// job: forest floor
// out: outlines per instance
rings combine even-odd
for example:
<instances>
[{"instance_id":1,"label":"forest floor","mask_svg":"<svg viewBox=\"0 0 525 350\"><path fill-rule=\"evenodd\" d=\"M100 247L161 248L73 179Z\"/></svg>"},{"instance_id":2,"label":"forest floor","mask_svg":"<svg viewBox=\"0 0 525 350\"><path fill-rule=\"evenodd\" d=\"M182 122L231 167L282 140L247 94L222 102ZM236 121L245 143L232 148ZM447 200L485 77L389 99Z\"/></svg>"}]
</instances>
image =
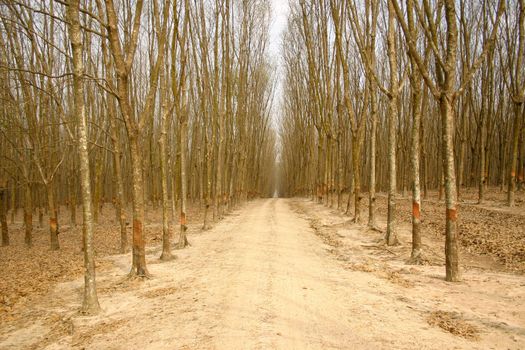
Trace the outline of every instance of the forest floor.
<instances>
[{"instance_id":1,"label":"forest floor","mask_svg":"<svg viewBox=\"0 0 525 350\"><path fill-rule=\"evenodd\" d=\"M0 349L253 349L341 349L345 348L410 349L525 349L525 213L522 193L516 209L504 209L497 194L481 206L469 201L468 192L461 206L462 282L448 283L444 281L442 204L436 200L424 201L422 210L425 265L412 266L405 263L410 254L410 198L399 198L399 246L387 247L381 242L384 234L350 222L350 218L339 211L306 199L261 199L252 201L227 216L208 231L199 231L199 211L194 211L189 233L190 248L174 251L178 259L168 262L159 262L161 221L158 211L149 211L146 228L148 236L147 261L152 278L142 281L125 279L130 265L130 254L118 254L118 231L106 216L96 228L98 296L103 310L99 316L87 317L79 315L83 282L79 228L62 226L62 249L56 253L46 249L47 235L44 229L35 234L35 246L29 250L23 247L22 227L16 221L11 232L13 246L0 248L0 263L4 276L0 283ZM381 229L385 228L386 200L381 195L378 200L378 222ZM363 215L368 211L364 202Z\"/></svg>"}]
</instances>

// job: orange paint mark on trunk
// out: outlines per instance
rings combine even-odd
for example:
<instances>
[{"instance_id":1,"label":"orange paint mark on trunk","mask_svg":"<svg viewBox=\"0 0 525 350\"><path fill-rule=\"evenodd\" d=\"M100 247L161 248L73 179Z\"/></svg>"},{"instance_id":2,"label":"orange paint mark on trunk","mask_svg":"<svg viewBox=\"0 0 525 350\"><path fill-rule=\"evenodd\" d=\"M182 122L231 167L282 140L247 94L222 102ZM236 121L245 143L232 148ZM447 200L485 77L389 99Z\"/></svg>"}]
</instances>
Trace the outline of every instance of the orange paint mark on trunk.
<instances>
[{"instance_id":1,"label":"orange paint mark on trunk","mask_svg":"<svg viewBox=\"0 0 525 350\"><path fill-rule=\"evenodd\" d=\"M420 217L420 204L414 201L413 204L412 209L413 217L419 219Z\"/></svg>"},{"instance_id":2,"label":"orange paint mark on trunk","mask_svg":"<svg viewBox=\"0 0 525 350\"><path fill-rule=\"evenodd\" d=\"M134 241L138 242L142 237L142 223L140 220L134 219L133 222L133 233Z\"/></svg>"},{"instance_id":3,"label":"orange paint mark on trunk","mask_svg":"<svg viewBox=\"0 0 525 350\"><path fill-rule=\"evenodd\" d=\"M53 232L57 231L57 219L55 218L50 218L49 221L50 228Z\"/></svg>"},{"instance_id":4,"label":"orange paint mark on trunk","mask_svg":"<svg viewBox=\"0 0 525 350\"><path fill-rule=\"evenodd\" d=\"M448 219L452 221L456 221L457 219L457 209L454 208L450 209L447 208L446 212L447 218Z\"/></svg>"},{"instance_id":5,"label":"orange paint mark on trunk","mask_svg":"<svg viewBox=\"0 0 525 350\"><path fill-rule=\"evenodd\" d=\"M182 225L186 225L186 215L185 213L181 213L180 220L180 224Z\"/></svg>"},{"instance_id":6,"label":"orange paint mark on trunk","mask_svg":"<svg viewBox=\"0 0 525 350\"><path fill-rule=\"evenodd\" d=\"M511 172L511 177L515 177L516 175L514 171Z\"/></svg>"}]
</instances>

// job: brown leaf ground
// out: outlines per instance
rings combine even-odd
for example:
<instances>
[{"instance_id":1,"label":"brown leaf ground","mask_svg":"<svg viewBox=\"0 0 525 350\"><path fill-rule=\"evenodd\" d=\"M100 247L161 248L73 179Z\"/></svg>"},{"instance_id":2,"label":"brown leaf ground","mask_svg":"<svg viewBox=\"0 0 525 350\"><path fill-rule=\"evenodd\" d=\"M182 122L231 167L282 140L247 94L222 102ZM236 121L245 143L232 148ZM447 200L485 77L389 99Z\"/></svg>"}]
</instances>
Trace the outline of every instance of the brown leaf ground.
<instances>
[{"instance_id":1,"label":"brown leaf ground","mask_svg":"<svg viewBox=\"0 0 525 350\"><path fill-rule=\"evenodd\" d=\"M493 188L488 191L484 205L477 205L477 193L475 189L464 189L459 204L459 237L463 255L473 263L495 270L523 273L525 272L525 196L523 192L518 192L515 207L509 208L505 205L506 193ZM445 211L443 202L438 201L438 195L434 192L430 192L427 200L423 200L421 214L423 235L432 239L442 241L445 230ZM410 197L401 197L398 203L396 219L406 225L410 225L411 221L410 217L412 208ZM378 211L386 213L386 199L383 195L378 201Z\"/></svg>"},{"instance_id":2,"label":"brown leaf ground","mask_svg":"<svg viewBox=\"0 0 525 350\"><path fill-rule=\"evenodd\" d=\"M21 315L18 311L33 303L35 299L43 296L55 285L60 282L69 281L83 274L83 256L81 248L82 236L82 229L81 225L74 226L70 224L69 213L66 208L62 206L59 218L60 231L59 238L61 249L57 251L50 250L48 229L45 227L46 219L44 221L44 227L39 227L37 220L38 216L34 214L33 247L27 248L24 243L24 229L21 210L14 223L9 225L10 233L10 246L0 248L0 264L3 276L0 280L0 319L5 320L17 320ZM119 254L120 244L120 229L115 218L113 206L109 205L104 205L99 221L94 228L94 237L97 271L103 271L112 267L112 263L101 258L112 255ZM162 241L162 214L160 209L149 208L146 212L146 220L145 233L147 247ZM202 216L196 205L190 207L188 218L190 224L198 225ZM130 211L128 209L128 242L131 243ZM79 207L77 221L81 224L81 212Z\"/></svg>"}]
</instances>

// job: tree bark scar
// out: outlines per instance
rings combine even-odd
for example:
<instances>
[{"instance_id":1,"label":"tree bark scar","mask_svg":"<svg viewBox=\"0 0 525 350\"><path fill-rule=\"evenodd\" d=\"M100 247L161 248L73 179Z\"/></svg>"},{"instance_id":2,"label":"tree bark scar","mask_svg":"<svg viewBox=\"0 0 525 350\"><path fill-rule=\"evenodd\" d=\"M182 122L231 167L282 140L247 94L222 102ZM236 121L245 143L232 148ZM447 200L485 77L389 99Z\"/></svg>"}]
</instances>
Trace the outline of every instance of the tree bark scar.
<instances>
[{"instance_id":1,"label":"tree bark scar","mask_svg":"<svg viewBox=\"0 0 525 350\"><path fill-rule=\"evenodd\" d=\"M136 219L134 219L133 222L133 235L135 239L139 238L142 232L142 223L140 220Z\"/></svg>"},{"instance_id":2,"label":"tree bark scar","mask_svg":"<svg viewBox=\"0 0 525 350\"><path fill-rule=\"evenodd\" d=\"M456 208L452 208L452 209L447 208L446 212L447 218L448 219L452 221L456 221L457 219L457 210Z\"/></svg>"},{"instance_id":3,"label":"tree bark scar","mask_svg":"<svg viewBox=\"0 0 525 350\"><path fill-rule=\"evenodd\" d=\"M413 213L413 217L417 219L420 219L420 204L415 201L413 201L413 205L412 207Z\"/></svg>"},{"instance_id":4,"label":"tree bark scar","mask_svg":"<svg viewBox=\"0 0 525 350\"><path fill-rule=\"evenodd\" d=\"M186 215L185 213L181 213L180 220L180 224L182 225L186 225Z\"/></svg>"},{"instance_id":5,"label":"tree bark scar","mask_svg":"<svg viewBox=\"0 0 525 350\"><path fill-rule=\"evenodd\" d=\"M57 219L55 218L50 218L49 221L50 227L53 232L56 232L57 230Z\"/></svg>"}]
</instances>

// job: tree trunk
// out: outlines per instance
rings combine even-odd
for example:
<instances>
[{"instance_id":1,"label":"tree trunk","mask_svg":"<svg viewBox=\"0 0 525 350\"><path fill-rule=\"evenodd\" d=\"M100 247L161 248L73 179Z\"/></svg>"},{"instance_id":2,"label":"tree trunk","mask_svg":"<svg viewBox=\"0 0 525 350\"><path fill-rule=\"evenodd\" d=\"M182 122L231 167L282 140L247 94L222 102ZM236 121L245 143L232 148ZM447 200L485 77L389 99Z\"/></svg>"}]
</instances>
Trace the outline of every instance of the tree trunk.
<instances>
[{"instance_id":1,"label":"tree trunk","mask_svg":"<svg viewBox=\"0 0 525 350\"><path fill-rule=\"evenodd\" d=\"M7 186L0 188L0 220L1 230L2 246L8 246L10 242L9 241L9 235L8 231L7 218L6 214L8 205L7 200Z\"/></svg>"},{"instance_id":2,"label":"tree trunk","mask_svg":"<svg viewBox=\"0 0 525 350\"><path fill-rule=\"evenodd\" d=\"M317 199L319 203L323 203L323 188L322 173L323 175L322 169L323 149L322 145L324 141L323 140L322 133L320 129L318 127L318 145L317 150L318 148L317 157Z\"/></svg>"},{"instance_id":3,"label":"tree trunk","mask_svg":"<svg viewBox=\"0 0 525 350\"><path fill-rule=\"evenodd\" d=\"M224 152L224 141L225 137L224 132L225 124L224 126L224 121L225 117L222 108L219 117L219 123L218 128L219 140L217 160L216 188L215 204L217 213L218 220L222 218L222 204L225 199L226 195L223 186Z\"/></svg>"},{"instance_id":4,"label":"tree trunk","mask_svg":"<svg viewBox=\"0 0 525 350\"><path fill-rule=\"evenodd\" d=\"M132 276L142 277L149 277L149 273L146 266L145 253L145 244L143 231L144 217L144 194L143 187L144 183L143 179L142 160L143 160L141 148L139 144L138 133L136 130L133 130L128 134L131 157L132 177L133 218L132 251L132 268L129 274L131 278Z\"/></svg>"},{"instance_id":5,"label":"tree trunk","mask_svg":"<svg viewBox=\"0 0 525 350\"><path fill-rule=\"evenodd\" d=\"M482 204L484 201L484 191L486 183L486 151L487 125L488 111L490 111L490 106L487 106L489 97L488 77L482 71L481 96L481 109L479 115L480 120L479 127L479 166L478 199L478 204Z\"/></svg>"},{"instance_id":6,"label":"tree trunk","mask_svg":"<svg viewBox=\"0 0 525 350\"><path fill-rule=\"evenodd\" d=\"M95 223L98 223L99 219L99 216L103 203L101 200L102 192L102 187L104 179L103 174L104 165L106 152L102 149L99 154L98 161L95 166L95 177L94 186L95 188L93 198L93 218Z\"/></svg>"},{"instance_id":7,"label":"tree trunk","mask_svg":"<svg viewBox=\"0 0 525 350\"><path fill-rule=\"evenodd\" d=\"M38 210L38 228L43 228L44 226L44 209L40 206L39 205L37 212ZM37 202L41 202L39 201L37 200Z\"/></svg>"},{"instance_id":8,"label":"tree trunk","mask_svg":"<svg viewBox=\"0 0 525 350\"><path fill-rule=\"evenodd\" d=\"M204 220L202 229L207 230L211 228L209 216L211 203L212 177L212 145L210 142L207 128L205 126L204 131L204 155L205 161L203 165L205 169L204 174L204 179L205 183L203 187L204 195ZM205 125L208 123L208 113L206 112Z\"/></svg>"},{"instance_id":9,"label":"tree trunk","mask_svg":"<svg viewBox=\"0 0 525 350\"><path fill-rule=\"evenodd\" d=\"M515 71L513 75L512 88L514 107L513 135L512 138L512 148L510 162L507 205L511 207L515 205L515 196L518 159L519 145L520 121L522 110L525 100L525 92L524 83L522 79L523 73L523 61L525 58L525 1L519 1L518 40L518 48L517 57L514 58Z\"/></svg>"},{"instance_id":10,"label":"tree trunk","mask_svg":"<svg viewBox=\"0 0 525 350\"><path fill-rule=\"evenodd\" d=\"M93 232L91 187L87 132L87 123L85 114L83 77L84 73L82 58L82 41L79 17L79 0L72 0L67 8L68 14L70 38L73 51L74 83L74 91L75 113L79 119L78 128L78 147L80 163L80 169L83 209L83 237L84 265L85 269L84 280L84 294L82 310L84 314L97 314L100 310L96 289L95 274L95 266L93 250Z\"/></svg>"},{"instance_id":11,"label":"tree trunk","mask_svg":"<svg viewBox=\"0 0 525 350\"><path fill-rule=\"evenodd\" d=\"M446 241L445 245L446 265L446 280L451 282L460 281L459 268L459 258L457 236L457 219L458 215L456 205L457 200L456 193L456 185L453 142L454 116L453 107L450 102L451 98L444 93L440 100L440 107L442 123L442 130L443 134L442 141L443 169L445 184L446 220Z\"/></svg>"},{"instance_id":12,"label":"tree trunk","mask_svg":"<svg viewBox=\"0 0 525 350\"><path fill-rule=\"evenodd\" d=\"M171 159L172 163L171 166L172 194L172 221L174 226L177 221L176 216L177 218L176 209L180 193L178 191L181 185L180 178L180 152L179 148L180 144L180 128L176 128L175 135L175 139L179 144L177 147L176 142L173 148L173 153Z\"/></svg>"},{"instance_id":13,"label":"tree trunk","mask_svg":"<svg viewBox=\"0 0 525 350\"><path fill-rule=\"evenodd\" d=\"M377 122L377 110L376 95L375 91L371 91L370 100L371 115L370 144L370 155L369 192L369 213L368 226L371 228L376 228L376 218L375 214L376 200L376 144ZM374 90L373 85L371 85L369 89Z\"/></svg>"},{"instance_id":14,"label":"tree trunk","mask_svg":"<svg viewBox=\"0 0 525 350\"><path fill-rule=\"evenodd\" d=\"M428 196L428 172L427 149L426 144L424 141L421 145L422 150L421 151L421 157L423 176L423 199L427 200ZM421 140L425 140L425 131L423 127L422 126L423 122L422 120L421 127ZM421 111L424 112L424 110Z\"/></svg>"},{"instance_id":15,"label":"tree trunk","mask_svg":"<svg viewBox=\"0 0 525 350\"><path fill-rule=\"evenodd\" d=\"M376 218L375 214L376 208L376 173L377 141L377 95L376 91L377 87L372 79L368 86L370 97L370 119L371 123L370 130L370 152L369 159L370 163L369 184L369 209L368 228L377 229ZM376 46L376 26L374 24L370 34L369 54L370 66L374 71L376 68L376 56L375 52ZM370 2L370 9L374 18L373 23L375 24L377 20L377 2L374 3Z\"/></svg>"},{"instance_id":16,"label":"tree trunk","mask_svg":"<svg viewBox=\"0 0 525 350\"><path fill-rule=\"evenodd\" d=\"M11 210L10 221L11 224L14 224L17 208L16 205L16 194L15 189L16 191L15 182L16 181L12 181L11 184L10 189L11 187L10 194L10 206Z\"/></svg>"},{"instance_id":17,"label":"tree trunk","mask_svg":"<svg viewBox=\"0 0 525 350\"><path fill-rule=\"evenodd\" d=\"M338 163L337 161L338 166L337 170L338 184L337 207L338 211L342 210L343 193L344 183L344 178L343 173L344 175L342 156L342 132L338 135L337 144Z\"/></svg>"},{"instance_id":18,"label":"tree trunk","mask_svg":"<svg viewBox=\"0 0 525 350\"><path fill-rule=\"evenodd\" d=\"M329 135L327 135L324 139L324 153L323 162L322 183L323 203L325 206L329 206L328 183L329 162L330 156L329 139Z\"/></svg>"},{"instance_id":19,"label":"tree trunk","mask_svg":"<svg viewBox=\"0 0 525 350\"><path fill-rule=\"evenodd\" d=\"M412 56L410 59L411 73L410 77L412 93L412 133L411 137L412 141L411 146L412 182L412 246L410 262L416 264L421 262L422 247L420 229L421 198L420 181L420 137L421 115L423 108L424 102L427 96L423 96L423 103L421 100L421 78L418 72L417 64ZM413 14L413 5L412 1L407 1L407 10L409 26L412 36L417 36L417 31L414 23Z\"/></svg>"},{"instance_id":20,"label":"tree trunk","mask_svg":"<svg viewBox=\"0 0 525 350\"><path fill-rule=\"evenodd\" d=\"M508 185L507 205L512 208L515 204L516 176L518 159L519 143L520 122L522 105L521 103L514 103L514 114L512 142L512 148L510 162L510 173Z\"/></svg>"},{"instance_id":21,"label":"tree trunk","mask_svg":"<svg viewBox=\"0 0 525 350\"><path fill-rule=\"evenodd\" d=\"M33 219L32 215L33 215L31 187L30 188L29 180L26 175L26 182L24 186L24 215L25 237L25 242L27 246L32 247L32 223Z\"/></svg>"},{"instance_id":22,"label":"tree trunk","mask_svg":"<svg viewBox=\"0 0 525 350\"><path fill-rule=\"evenodd\" d=\"M360 167L360 152L361 148L360 143L359 131L356 130L352 137L352 147L353 151L352 153L352 157L354 176L354 216L353 221L359 224L361 216L360 212L361 192Z\"/></svg>"},{"instance_id":23,"label":"tree trunk","mask_svg":"<svg viewBox=\"0 0 525 350\"><path fill-rule=\"evenodd\" d=\"M420 173L420 159L419 155L420 149L420 123L421 117L420 100L421 96L420 91L420 84L419 79L415 78L413 83L412 102L413 113L412 132L411 158L412 168L412 242L411 261L414 263L419 263L421 258L422 250L420 227L421 222L420 218L421 208ZM413 70L417 69L414 63Z\"/></svg>"},{"instance_id":24,"label":"tree trunk","mask_svg":"<svg viewBox=\"0 0 525 350\"><path fill-rule=\"evenodd\" d=\"M60 249L58 237L59 230L58 232L58 227L57 210L56 210L53 185L53 182L49 182L46 186L48 206L49 216L50 241L51 250L56 250Z\"/></svg>"},{"instance_id":25,"label":"tree trunk","mask_svg":"<svg viewBox=\"0 0 525 350\"><path fill-rule=\"evenodd\" d=\"M481 117L480 134L479 157L480 162L479 163L479 172L478 195L478 204L482 204L484 201L484 190L486 182L485 169L486 158L485 155L486 123L485 119L486 119L484 114L485 112L484 108L482 108Z\"/></svg>"},{"instance_id":26,"label":"tree trunk","mask_svg":"<svg viewBox=\"0 0 525 350\"><path fill-rule=\"evenodd\" d=\"M69 196L69 201L70 219L71 225L76 226L77 226L76 215L77 198L76 187L76 176L73 165L69 171L70 175L68 180L69 188L68 192Z\"/></svg>"},{"instance_id":27,"label":"tree trunk","mask_svg":"<svg viewBox=\"0 0 525 350\"><path fill-rule=\"evenodd\" d=\"M465 103L463 109L460 134L459 138L460 144L459 149L460 147L459 153L460 151L458 162L458 176L457 187L458 201L460 198L460 192L462 188L463 184L464 172L465 159L466 137L466 131L467 109L467 103Z\"/></svg>"},{"instance_id":28,"label":"tree trunk","mask_svg":"<svg viewBox=\"0 0 525 350\"><path fill-rule=\"evenodd\" d=\"M187 211L186 207L187 203L187 190L186 167L187 139L188 136L187 111L185 92L183 92L183 99L182 110L179 116L180 120L181 133L180 142L180 166L181 196L180 219L180 232L179 241L177 245L178 249L186 247L189 244L186 236L187 224Z\"/></svg>"},{"instance_id":29,"label":"tree trunk","mask_svg":"<svg viewBox=\"0 0 525 350\"><path fill-rule=\"evenodd\" d=\"M354 189L355 183L354 179L355 175L352 165L350 176L351 175L350 183L350 187L348 191L347 205L346 206L345 215L349 215L350 213L352 201L352 198L355 198L354 193Z\"/></svg>"},{"instance_id":30,"label":"tree trunk","mask_svg":"<svg viewBox=\"0 0 525 350\"><path fill-rule=\"evenodd\" d=\"M109 119L110 119L111 137L113 148L113 157L114 175L116 187L116 198L115 203L116 215L120 228L120 253L125 253L128 249L128 242L126 224L126 217L124 205L124 186L122 176L122 168L121 161L122 153L119 134L115 112L112 101L108 101L110 114Z\"/></svg>"},{"instance_id":31,"label":"tree trunk","mask_svg":"<svg viewBox=\"0 0 525 350\"><path fill-rule=\"evenodd\" d=\"M387 224L386 241L387 245L393 245L398 244L396 229L395 213L396 209L396 194L397 190L396 175L396 130L398 114L398 74L396 45L395 41L394 12L391 2L389 2L388 36L387 37L389 65L390 67L390 91L389 102L388 125L388 174L389 175Z\"/></svg>"},{"instance_id":32,"label":"tree trunk","mask_svg":"<svg viewBox=\"0 0 525 350\"><path fill-rule=\"evenodd\" d=\"M173 256L171 252L171 243L170 241L171 237L169 225L169 203L167 171L167 148L166 143L167 133L168 115L169 111L165 86L164 77L161 71L160 82L161 80L161 106L160 137L159 141L160 155L161 181L162 205L163 228L162 243L162 252L160 259L165 261L173 259Z\"/></svg>"}]
</instances>

